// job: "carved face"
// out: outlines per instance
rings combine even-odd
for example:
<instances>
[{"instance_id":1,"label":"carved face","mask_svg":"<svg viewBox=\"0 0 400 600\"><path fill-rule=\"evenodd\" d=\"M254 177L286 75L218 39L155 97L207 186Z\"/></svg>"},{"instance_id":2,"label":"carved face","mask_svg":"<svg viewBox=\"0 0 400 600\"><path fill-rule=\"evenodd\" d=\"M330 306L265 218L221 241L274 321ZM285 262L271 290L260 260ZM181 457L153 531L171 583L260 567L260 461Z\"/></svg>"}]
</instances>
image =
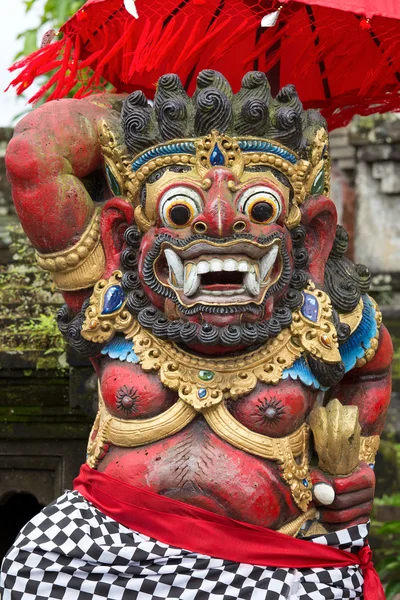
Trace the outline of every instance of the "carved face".
<instances>
[{"instance_id":1,"label":"carved face","mask_svg":"<svg viewBox=\"0 0 400 600\"><path fill-rule=\"evenodd\" d=\"M137 156L130 165L129 194L135 207L134 224L124 236L128 247L121 253L122 287L126 295L126 309L146 328L157 336L204 351L218 353L223 350L231 351L261 343L276 336L291 324L293 311L299 308L304 300L301 293L312 275L306 243L306 229L299 225L303 215L307 223L314 221L313 255L318 255L318 241L323 234L326 218L318 222L318 215L325 212L332 217L332 207L327 208L326 201L313 202L306 201L308 186L323 167L325 150L319 152L316 166L299 158L289 149L267 140L232 138L213 129L210 135L198 139L184 140L154 147ZM322 253L327 256L328 245ZM320 260L319 270L324 268Z\"/></svg>"},{"instance_id":2,"label":"carved face","mask_svg":"<svg viewBox=\"0 0 400 600\"><path fill-rule=\"evenodd\" d=\"M228 167L215 166L201 177L195 169L181 167L161 170L155 173L146 186L142 208L147 219L154 224L143 237L140 247L139 274L143 288L154 306L171 318L181 318L201 323L205 322L223 326L269 319L277 301L286 290L292 273L291 238L284 222L289 212L292 193L289 181L277 171L264 167L245 170L239 179Z\"/></svg>"}]
</instances>

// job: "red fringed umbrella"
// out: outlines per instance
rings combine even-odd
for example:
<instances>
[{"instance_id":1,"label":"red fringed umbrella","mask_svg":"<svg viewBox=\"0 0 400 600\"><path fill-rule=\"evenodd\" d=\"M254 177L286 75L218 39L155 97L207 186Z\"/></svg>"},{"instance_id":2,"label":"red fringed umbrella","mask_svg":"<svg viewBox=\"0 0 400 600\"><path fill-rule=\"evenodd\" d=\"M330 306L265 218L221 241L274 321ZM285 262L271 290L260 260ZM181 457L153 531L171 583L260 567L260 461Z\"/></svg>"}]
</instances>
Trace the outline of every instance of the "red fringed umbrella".
<instances>
[{"instance_id":1,"label":"red fringed umbrella","mask_svg":"<svg viewBox=\"0 0 400 600\"><path fill-rule=\"evenodd\" d=\"M13 82L19 94L26 90L36 77L52 71L51 78L30 101L34 102L52 88L49 100L64 97L78 85L75 97L81 97L96 90L105 81L112 83L118 92L129 92L142 88L150 98L153 94L158 77L167 72L178 72L189 93L193 92L197 73L206 68L220 70L237 90L244 72L254 69L267 73L275 88L290 83L295 84L305 107L320 107L332 128L344 125L355 114L364 114L400 109L400 0L392 0L246 0L135 0L89 0L62 28L63 40L52 42L11 67L22 70ZM278 21L271 27L263 27L260 23L274 23L274 10Z\"/></svg>"}]
</instances>

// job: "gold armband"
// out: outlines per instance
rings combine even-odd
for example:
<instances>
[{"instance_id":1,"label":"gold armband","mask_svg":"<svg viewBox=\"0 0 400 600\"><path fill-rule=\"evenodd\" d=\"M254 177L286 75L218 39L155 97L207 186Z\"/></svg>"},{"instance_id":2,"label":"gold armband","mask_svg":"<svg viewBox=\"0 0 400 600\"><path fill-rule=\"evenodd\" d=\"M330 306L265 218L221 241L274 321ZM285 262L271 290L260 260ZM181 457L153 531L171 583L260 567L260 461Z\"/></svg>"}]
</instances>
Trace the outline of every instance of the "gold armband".
<instances>
[{"instance_id":1,"label":"gold armband","mask_svg":"<svg viewBox=\"0 0 400 600\"><path fill-rule=\"evenodd\" d=\"M73 246L67 249L57 252L44 254L36 252L37 261L40 267L45 270L50 272L54 282L60 291L74 291L91 287L102 277L105 267L105 256L100 237L100 220L101 208L97 208L88 226L82 235L80 240Z\"/></svg>"}]
</instances>

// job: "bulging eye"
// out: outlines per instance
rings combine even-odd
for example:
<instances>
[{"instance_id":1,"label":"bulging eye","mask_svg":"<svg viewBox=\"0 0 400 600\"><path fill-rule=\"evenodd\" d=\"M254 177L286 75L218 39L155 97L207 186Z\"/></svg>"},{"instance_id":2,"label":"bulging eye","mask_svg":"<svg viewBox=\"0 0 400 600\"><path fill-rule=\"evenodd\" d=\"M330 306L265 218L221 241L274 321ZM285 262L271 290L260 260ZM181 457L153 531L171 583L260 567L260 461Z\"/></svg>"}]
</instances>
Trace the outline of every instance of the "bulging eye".
<instances>
[{"instance_id":1,"label":"bulging eye","mask_svg":"<svg viewBox=\"0 0 400 600\"><path fill-rule=\"evenodd\" d=\"M166 191L161 198L159 205L159 215L164 225L168 227L181 228L188 226L193 220L197 216L202 212L203 206L202 200L200 194L190 187L181 186L177 186Z\"/></svg>"},{"instance_id":2,"label":"bulging eye","mask_svg":"<svg viewBox=\"0 0 400 600\"><path fill-rule=\"evenodd\" d=\"M282 211L282 201L280 195L273 189L266 186L259 185L246 189L241 196L238 204L238 208L241 212L249 217L251 221L260 224L270 224L277 221Z\"/></svg>"}]
</instances>

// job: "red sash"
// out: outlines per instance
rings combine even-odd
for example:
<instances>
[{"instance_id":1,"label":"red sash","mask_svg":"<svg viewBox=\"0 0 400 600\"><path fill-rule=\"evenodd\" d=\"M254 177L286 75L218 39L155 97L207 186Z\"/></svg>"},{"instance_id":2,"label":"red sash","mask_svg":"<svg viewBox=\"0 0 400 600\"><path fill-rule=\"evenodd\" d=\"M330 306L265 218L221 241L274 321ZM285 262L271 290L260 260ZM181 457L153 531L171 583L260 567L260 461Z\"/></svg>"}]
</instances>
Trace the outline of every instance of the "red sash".
<instances>
[{"instance_id":1,"label":"red sash","mask_svg":"<svg viewBox=\"0 0 400 600\"><path fill-rule=\"evenodd\" d=\"M282 568L314 568L345 567L353 565L361 565L364 577L364 600L385 600L383 589L372 562L372 552L367 545L356 554L304 540L291 537L263 527L234 520L182 502L168 498L144 489L137 488L83 465L79 475L74 482L74 489L80 493L99 510L124 526L158 540L169 545L214 557L241 563Z\"/></svg>"}]
</instances>

